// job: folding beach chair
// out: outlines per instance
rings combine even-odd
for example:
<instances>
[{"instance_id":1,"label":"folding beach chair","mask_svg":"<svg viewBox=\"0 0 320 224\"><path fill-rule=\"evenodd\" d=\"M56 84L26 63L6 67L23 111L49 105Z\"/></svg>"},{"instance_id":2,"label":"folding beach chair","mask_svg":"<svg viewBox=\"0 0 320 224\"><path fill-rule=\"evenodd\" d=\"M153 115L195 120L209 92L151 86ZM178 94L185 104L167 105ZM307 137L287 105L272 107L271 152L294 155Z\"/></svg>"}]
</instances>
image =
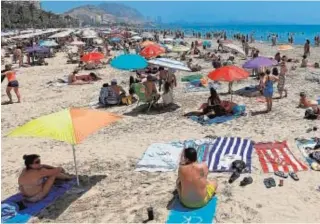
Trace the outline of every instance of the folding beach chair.
<instances>
[{"instance_id":1,"label":"folding beach chair","mask_svg":"<svg viewBox=\"0 0 320 224\"><path fill-rule=\"evenodd\" d=\"M135 93L138 97L137 107L138 107L140 102L147 104L148 104L148 108L147 112L149 112L149 111L156 101L153 98L148 100L145 95L146 87L141 83L133 83L132 86L135 92Z\"/></svg>"}]
</instances>

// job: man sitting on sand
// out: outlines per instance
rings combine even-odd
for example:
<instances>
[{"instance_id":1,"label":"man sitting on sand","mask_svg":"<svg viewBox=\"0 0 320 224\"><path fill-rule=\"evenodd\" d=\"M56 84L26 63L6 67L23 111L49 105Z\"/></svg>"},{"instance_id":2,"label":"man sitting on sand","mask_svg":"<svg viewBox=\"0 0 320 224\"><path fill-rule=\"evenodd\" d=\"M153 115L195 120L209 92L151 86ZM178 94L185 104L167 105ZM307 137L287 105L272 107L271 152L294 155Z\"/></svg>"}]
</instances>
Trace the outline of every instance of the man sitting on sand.
<instances>
[{"instance_id":1,"label":"man sitting on sand","mask_svg":"<svg viewBox=\"0 0 320 224\"><path fill-rule=\"evenodd\" d=\"M73 177L65 173L64 169L60 167L54 167L47 165L43 165L40 160L40 156L35 154L25 155L23 157L26 168L23 170L18 179L19 189L22 194L27 201L33 202L37 202L45 198L50 191L56 179L65 180L71 180Z\"/></svg>"},{"instance_id":2,"label":"man sitting on sand","mask_svg":"<svg viewBox=\"0 0 320 224\"><path fill-rule=\"evenodd\" d=\"M214 180L212 181L207 180L208 172L208 166L204 163L197 163L197 151L193 148L187 148L182 152L178 174L177 185L177 189L180 201L185 207L192 208L198 208L203 207L211 200L215 193L217 188L217 181Z\"/></svg>"}]
</instances>

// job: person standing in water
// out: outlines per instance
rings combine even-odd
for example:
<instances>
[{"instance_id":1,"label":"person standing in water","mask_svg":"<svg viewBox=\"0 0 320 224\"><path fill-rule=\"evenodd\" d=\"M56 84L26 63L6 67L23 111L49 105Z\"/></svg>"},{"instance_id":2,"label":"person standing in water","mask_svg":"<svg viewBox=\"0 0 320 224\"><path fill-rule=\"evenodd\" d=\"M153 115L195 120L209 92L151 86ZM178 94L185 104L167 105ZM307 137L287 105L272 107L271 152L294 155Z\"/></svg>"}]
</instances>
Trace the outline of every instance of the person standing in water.
<instances>
[{"instance_id":1,"label":"person standing in water","mask_svg":"<svg viewBox=\"0 0 320 224\"><path fill-rule=\"evenodd\" d=\"M1 72L2 74L2 82L6 77L8 80L8 84L6 90L7 95L9 99L8 103L11 104L13 103L12 98L11 92L13 88L18 100L18 101L16 102L21 103L21 97L19 91L19 84L16 78L16 73L13 69L12 71L12 67L10 64L6 64L8 65L5 65L5 70Z\"/></svg>"}]
</instances>

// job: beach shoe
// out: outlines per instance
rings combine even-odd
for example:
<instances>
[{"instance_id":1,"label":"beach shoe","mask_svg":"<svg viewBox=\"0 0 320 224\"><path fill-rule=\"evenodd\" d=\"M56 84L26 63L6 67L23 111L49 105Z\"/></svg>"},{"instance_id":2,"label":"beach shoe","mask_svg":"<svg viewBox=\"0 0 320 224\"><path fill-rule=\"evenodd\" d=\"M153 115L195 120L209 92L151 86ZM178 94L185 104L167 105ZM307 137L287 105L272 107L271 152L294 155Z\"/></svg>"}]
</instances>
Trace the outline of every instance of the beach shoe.
<instances>
[{"instance_id":1,"label":"beach shoe","mask_svg":"<svg viewBox=\"0 0 320 224\"><path fill-rule=\"evenodd\" d=\"M240 182L240 186L244 186L243 187L252 183L253 181L252 177L246 177Z\"/></svg>"},{"instance_id":2,"label":"beach shoe","mask_svg":"<svg viewBox=\"0 0 320 224\"><path fill-rule=\"evenodd\" d=\"M270 178L265 178L263 182L265 183L263 184L267 187L265 188L271 188Z\"/></svg>"},{"instance_id":3,"label":"beach shoe","mask_svg":"<svg viewBox=\"0 0 320 224\"><path fill-rule=\"evenodd\" d=\"M296 173L294 172L289 172L289 176L290 176L296 181L300 180L299 179Z\"/></svg>"},{"instance_id":4,"label":"beach shoe","mask_svg":"<svg viewBox=\"0 0 320 224\"><path fill-rule=\"evenodd\" d=\"M232 177L230 177L228 182L230 183L228 184L232 184L234 181L240 177L240 173L236 172L233 172L231 176Z\"/></svg>"},{"instance_id":5,"label":"beach shoe","mask_svg":"<svg viewBox=\"0 0 320 224\"><path fill-rule=\"evenodd\" d=\"M288 176L289 175L281 171L276 171L274 174L277 176L284 178L287 178Z\"/></svg>"},{"instance_id":6,"label":"beach shoe","mask_svg":"<svg viewBox=\"0 0 320 224\"><path fill-rule=\"evenodd\" d=\"M242 172L246 167L246 165L244 161L240 160L236 160L234 161L233 161L231 165L231 169L232 169L238 172L238 173L242 173Z\"/></svg>"}]
</instances>

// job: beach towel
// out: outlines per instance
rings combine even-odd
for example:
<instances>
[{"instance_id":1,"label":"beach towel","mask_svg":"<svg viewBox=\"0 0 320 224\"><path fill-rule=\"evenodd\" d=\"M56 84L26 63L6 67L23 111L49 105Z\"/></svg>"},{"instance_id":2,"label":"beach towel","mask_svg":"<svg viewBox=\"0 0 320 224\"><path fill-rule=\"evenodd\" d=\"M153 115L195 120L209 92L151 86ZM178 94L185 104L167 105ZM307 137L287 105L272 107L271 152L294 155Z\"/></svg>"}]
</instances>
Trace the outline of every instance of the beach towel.
<instances>
[{"instance_id":1,"label":"beach towel","mask_svg":"<svg viewBox=\"0 0 320 224\"><path fill-rule=\"evenodd\" d=\"M212 140L208 138L204 139L196 140L185 140L184 143L184 148L195 148L197 151L197 161L200 163L206 161L206 160L208 153L208 145L212 143Z\"/></svg>"},{"instance_id":2,"label":"beach towel","mask_svg":"<svg viewBox=\"0 0 320 224\"><path fill-rule=\"evenodd\" d=\"M8 198L1 202L2 207L1 214L1 219L2 223L27 223L29 219L38 214L44 209L50 205L60 197L64 194L76 184L76 179L70 181L55 185L52 188L48 195L42 200L38 202L34 203L24 201L22 194L18 193ZM19 206L16 204L20 202L27 208L19 211Z\"/></svg>"},{"instance_id":3,"label":"beach towel","mask_svg":"<svg viewBox=\"0 0 320 224\"><path fill-rule=\"evenodd\" d=\"M199 80L204 76L200 74L193 74L195 75L190 75L182 77L181 80L183 82L190 82L195 80Z\"/></svg>"},{"instance_id":4,"label":"beach towel","mask_svg":"<svg viewBox=\"0 0 320 224\"><path fill-rule=\"evenodd\" d=\"M220 84L216 83L209 82L207 87L202 86L198 86L196 83L200 83L200 80L196 81L191 81L195 83L193 83L190 82L186 84L185 88L185 92L209 92L209 91L211 87L215 89L219 89L220 88Z\"/></svg>"},{"instance_id":5,"label":"beach towel","mask_svg":"<svg viewBox=\"0 0 320 224\"><path fill-rule=\"evenodd\" d=\"M177 196L174 201L166 222L167 223L198 223L196 224L205 223L212 223L216 213L217 199L217 197L213 197L207 205L201 208L197 209L193 209L185 208L180 202Z\"/></svg>"},{"instance_id":6,"label":"beach towel","mask_svg":"<svg viewBox=\"0 0 320 224\"><path fill-rule=\"evenodd\" d=\"M219 137L213 141L213 144L209 145L207 162L209 169L209 171L214 172L233 172L230 168L233 161L237 160L241 160L245 162L246 166L245 172L251 172L251 161L253 149L253 144L251 140L241 138L237 137Z\"/></svg>"},{"instance_id":7,"label":"beach towel","mask_svg":"<svg viewBox=\"0 0 320 224\"><path fill-rule=\"evenodd\" d=\"M175 171L178 167L178 165L180 161L180 156L184 146L182 143L155 143L150 145L144 153L137 165L135 171L160 172L164 172Z\"/></svg>"},{"instance_id":8,"label":"beach towel","mask_svg":"<svg viewBox=\"0 0 320 224\"><path fill-rule=\"evenodd\" d=\"M304 157L307 163L308 163L311 169L311 163L317 162L317 161L311 158L310 158L309 154L316 150L309 150L312 149L316 146L316 142L315 139L297 139L296 142L298 148Z\"/></svg>"},{"instance_id":9,"label":"beach towel","mask_svg":"<svg viewBox=\"0 0 320 224\"><path fill-rule=\"evenodd\" d=\"M254 146L256 152L257 152L262 169L264 173L273 173L277 171L282 171L287 173L290 171L296 172L300 171L304 171L308 169L307 166L300 162L293 154L290 150L288 146L286 141L281 142L267 143L256 143Z\"/></svg>"},{"instance_id":10,"label":"beach towel","mask_svg":"<svg viewBox=\"0 0 320 224\"><path fill-rule=\"evenodd\" d=\"M199 123L203 125L209 125L222 123L233 120L240 117L245 115L245 111L246 109L245 105L236 105L233 109L233 114L229 115L227 115L211 118L213 119L204 119L197 116L189 116L190 119Z\"/></svg>"}]
</instances>

